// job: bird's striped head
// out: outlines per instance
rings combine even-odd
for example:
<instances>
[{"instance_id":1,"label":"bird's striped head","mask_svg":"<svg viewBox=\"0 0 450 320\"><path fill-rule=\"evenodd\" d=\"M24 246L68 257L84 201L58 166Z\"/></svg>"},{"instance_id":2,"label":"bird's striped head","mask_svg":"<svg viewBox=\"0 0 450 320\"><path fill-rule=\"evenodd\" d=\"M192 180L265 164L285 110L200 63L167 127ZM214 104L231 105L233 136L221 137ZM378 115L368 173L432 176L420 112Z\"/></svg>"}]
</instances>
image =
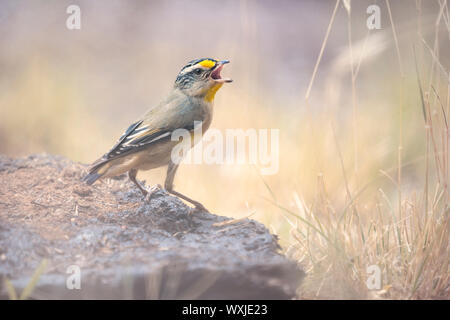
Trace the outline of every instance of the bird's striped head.
<instances>
[{"instance_id":1,"label":"bird's striped head","mask_svg":"<svg viewBox=\"0 0 450 320\"><path fill-rule=\"evenodd\" d=\"M217 90L226 82L232 82L232 80L228 78L222 78L220 74L224 65L230 62L226 60L219 61L209 58L201 58L203 59L192 60L182 68L177 77L175 83L175 87L180 89L190 96L204 97L208 101L212 101Z\"/></svg>"}]
</instances>

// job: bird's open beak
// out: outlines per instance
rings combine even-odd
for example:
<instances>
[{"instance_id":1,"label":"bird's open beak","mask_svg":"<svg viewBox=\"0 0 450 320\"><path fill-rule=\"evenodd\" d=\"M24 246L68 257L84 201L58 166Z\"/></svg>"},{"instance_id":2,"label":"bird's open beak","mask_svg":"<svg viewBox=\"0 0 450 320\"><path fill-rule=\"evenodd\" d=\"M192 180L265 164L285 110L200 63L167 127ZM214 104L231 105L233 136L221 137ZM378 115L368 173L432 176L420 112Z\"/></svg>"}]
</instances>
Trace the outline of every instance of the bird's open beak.
<instances>
[{"instance_id":1,"label":"bird's open beak","mask_svg":"<svg viewBox=\"0 0 450 320\"><path fill-rule=\"evenodd\" d=\"M212 72L210 77L216 82L223 83L227 82L228 83L233 81L232 79L228 78L222 78L220 73L223 68L224 65L230 62L231 61L226 60L222 60L217 63L214 70Z\"/></svg>"}]
</instances>

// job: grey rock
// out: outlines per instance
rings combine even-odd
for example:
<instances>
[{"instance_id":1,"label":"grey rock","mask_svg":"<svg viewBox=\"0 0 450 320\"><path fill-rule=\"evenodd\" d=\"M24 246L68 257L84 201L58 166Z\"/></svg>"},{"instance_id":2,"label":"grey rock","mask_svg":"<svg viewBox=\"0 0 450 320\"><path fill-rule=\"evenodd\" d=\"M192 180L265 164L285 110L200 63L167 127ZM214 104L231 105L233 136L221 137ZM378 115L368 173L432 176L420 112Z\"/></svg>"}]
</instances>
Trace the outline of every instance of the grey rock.
<instances>
[{"instance_id":1,"label":"grey rock","mask_svg":"<svg viewBox=\"0 0 450 320\"><path fill-rule=\"evenodd\" d=\"M89 187L82 184L80 179L86 171L86 167L59 156L43 155L34 155L26 158L14 159L0 156L0 177L6 184L0 190L0 276L9 279L19 293L29 282L32 274L44 259L48 264L29 298L43 299L292 299L304 273L299 266L282 255L277 240L261 223L248 219L236 222L229 218L205 212L194 211L180 200L163 190L157 191L150 202L144 202L136 188L123 177L99 183ZM80 267L81 289L67 289L66 282L71 275L65 272L71 264ZM1 282L0 298L8 298L6 287Z\"/></svg>"}]
</instances>

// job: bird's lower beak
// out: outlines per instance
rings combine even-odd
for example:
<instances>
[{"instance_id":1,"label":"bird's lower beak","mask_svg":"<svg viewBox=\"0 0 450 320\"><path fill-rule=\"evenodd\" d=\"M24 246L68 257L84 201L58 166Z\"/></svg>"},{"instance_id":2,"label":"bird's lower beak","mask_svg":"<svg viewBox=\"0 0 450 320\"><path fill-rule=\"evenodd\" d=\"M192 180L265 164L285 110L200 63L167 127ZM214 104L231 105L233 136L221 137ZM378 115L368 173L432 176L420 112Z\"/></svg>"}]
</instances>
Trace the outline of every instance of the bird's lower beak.
<instances>
[{"instance_id":1,"label":"bird's lower beak","mask_svg":"<svg viewBox=\"0 0 450 320\"><path fill-rule=\"evenodd\" d=\"M222 78L220 73L223 68L224 65L230 62L231 61L225 60L223 60L218 62L215 68L212 72L211 75L211 79L212 79L216 82L223 83L227 82L228 83L233 81L232 79L228 78Z\"/></svg>"}]
</instances>

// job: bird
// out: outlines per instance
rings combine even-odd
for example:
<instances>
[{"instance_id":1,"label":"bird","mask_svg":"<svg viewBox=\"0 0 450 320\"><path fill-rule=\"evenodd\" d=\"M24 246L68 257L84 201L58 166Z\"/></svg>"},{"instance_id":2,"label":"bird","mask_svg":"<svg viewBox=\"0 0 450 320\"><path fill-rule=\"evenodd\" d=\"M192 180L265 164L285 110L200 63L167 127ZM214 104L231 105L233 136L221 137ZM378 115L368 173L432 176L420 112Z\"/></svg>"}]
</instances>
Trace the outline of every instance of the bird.
<instances>
[{"instance_id":1,"label":"bird","mask_svg":"<svg viewBox=\"0 0 450 320\"><path fill-rule=\"evenodd\" d=\"M221 78L221 71L228 60L218 60L210 58L203 58L190 61L179 72L171 91L160 103L153 106L140 118L129 126L109 151L89 166L87 175L82 180L90 186L99 179L112 177L127 173L129 178L139 189L146 200L150 200L152 195L161 187L158 185L147 190L136 180L137 172L149 170L167 165L167 171L164 183L164 189L171 194L193 204L196 209L208 211L201 203L190 198L181 193L174 190L173 183L179 163L171 158L172 150L179 142L171 140L171 134L178 129L188 130L192 136L197 125L201 124L202 134L208 129L212 121L214 98L217 91L225 84L233 81L229 78ZM196 143L194 138L190 148Z\"/></svg>"}]
</instances>

